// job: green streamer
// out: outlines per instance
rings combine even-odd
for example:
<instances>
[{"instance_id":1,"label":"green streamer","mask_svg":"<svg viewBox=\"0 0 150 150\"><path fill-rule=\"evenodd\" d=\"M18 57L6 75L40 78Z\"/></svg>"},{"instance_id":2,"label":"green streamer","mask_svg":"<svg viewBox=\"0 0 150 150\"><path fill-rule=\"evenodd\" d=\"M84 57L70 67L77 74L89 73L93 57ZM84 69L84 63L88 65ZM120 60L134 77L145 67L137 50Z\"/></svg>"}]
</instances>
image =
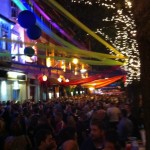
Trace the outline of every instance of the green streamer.
<instances>
[{"instance_id":1,"label":"green streamer","mask_svg":"<svg viewBox=\"0 0 150 150\"><path fill-rule=\"evenodd\" d=\"M96 34L90 29L77 19L70 13L59 4L54 0L48 0L49 2L48 4L48 2L44 1L49 5L49 3L50 3L54 6L62 13L66 16L65 17L69 18L71 21L77 25L82 29L93 37L98 41L104 45L116 54L123 58L124 58L123 54L122 54L107 42L100 37Z\"/></svg>"},{"instance_id":2,"label":"green streamer","mask_svg":"<svg viewBox=\"0 0 150 150\"><path fill-rule=\"evenodd\" d=\"M105 65L110 66L123 65L123 63L112 60L106 60L108 59L101 61L90 60L84 59L80 59L80 62L85 64L94 65L102 65L107 66ZM45 59L49 57L54 59L57 60L65 60L67 62L71 62L73 58L69 58L56 56L49 56L37 55L37 57ZM11 55L11 54L7 53L0 53L0 56L5 57L9 57L10 59ZM12 54L14 56L20 56L25 54ZM34 56L36 56L35 54Z\"/></svg>"},{"instance_id":3,"label":"green streamer","mask_svg":"<svg viewBox=\"0 0 150 150\"><path fill-rule=\"evenodd\" d=\"M68 47L68 49L69 49L73 50L70 52L69 50L70 54L72 51L77 54L78 52L78 54L80 53L83 57L83 55L91 58L96 58L100 60L101 60L106 57L110 58L114 58L115 57L107 54L103 54L103 55L99 53L100 54L96 53L98 54L94 53L92 53L88 52L87 54L87 50L85 53L85 50L82 50L71 44L62 39L56 35L57 34L52 33L54 38L58 40L56 41L59 41ZM17 0L13 0L18 7L22 10L26 10L26 9L22 4L21 2ZM43 28L45 28L38 22L40 21L37 21L38 25L45 31ZM121 58L123 57L117 56L117 58ZM68 54L68 51L67 52Z\"/></svg>"},{"instance_id":4,"label":"green streamer","mask_svg":"<svg viewBox=\"0 0 150 150\"><path fill-rule=\"evenodd\" d=\"M88 58L93 58L107 62L105 61L111 61L113 64L115 61L116 60L108 59L109 58L117 58L117 56L105 54L94 52L82 50L72 50L68 48L63 47L54 45L55 44L48 44L50 45L46 44L38 43L36 45L38 48L43 48L39 50L41 51L45 51L45 49L49 51L50 53L52 49L56 49L55 50L58 54L60 53L68 55L66 56L71 55L72 57L73 53L75 57L75 55L78 56L79 54L79 57ZM35 44L35 43L24 42L8 39L6 39L0 38L0 40L6 41L10 43L13 43L24 44L28 46L35 46ZM119 62L118 60L117 64ZM122 64L121 61L120 63Z\"/></svg>"}]
</instances>

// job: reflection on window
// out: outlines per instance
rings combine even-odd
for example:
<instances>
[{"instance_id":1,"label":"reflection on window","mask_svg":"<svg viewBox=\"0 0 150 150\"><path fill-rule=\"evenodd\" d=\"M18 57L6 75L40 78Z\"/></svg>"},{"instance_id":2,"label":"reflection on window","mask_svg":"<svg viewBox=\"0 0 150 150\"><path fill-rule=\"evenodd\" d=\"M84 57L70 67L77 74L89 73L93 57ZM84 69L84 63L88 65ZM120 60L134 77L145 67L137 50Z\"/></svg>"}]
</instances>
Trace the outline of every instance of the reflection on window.
<instances>
[{"instance_id":1,"label":"reflection on window","mask_svg":"<svg viewBox=\"0 0 150 150\"><path fill-rule=\"evenodd\" d=\"M13 90L13 100L19 100L19 98L20 90L18 88L17 90Z\"/></svg>"},{"instance_id":2,"label":"reflection on window","mask_svg":"<svg viewBox=\"0 0 150 150\"><path fill-rule=\"evenodd\" d=\"M23 62L24 58L23 53L23 47L22 43L18 43L19 40L20 41L21 41L21 37L20 37L19 33L15 32L14 34L12 31L11 38L11 39L18 42L13 42L11 44L11 48L12 60L15 61Z\"/></svg>"},{"instance_id":3,"label":"reflection on window","mask_svg":"<svg viewBox=\"0 0 150 150\"><path fill-rule=\"evenodd\" d=\"M2 50L8 50L8 43L4 40L2 42ZM7 31L2 30L2 38L5 39L8 38L8 35Z\"/></svg>"}]
</instances>

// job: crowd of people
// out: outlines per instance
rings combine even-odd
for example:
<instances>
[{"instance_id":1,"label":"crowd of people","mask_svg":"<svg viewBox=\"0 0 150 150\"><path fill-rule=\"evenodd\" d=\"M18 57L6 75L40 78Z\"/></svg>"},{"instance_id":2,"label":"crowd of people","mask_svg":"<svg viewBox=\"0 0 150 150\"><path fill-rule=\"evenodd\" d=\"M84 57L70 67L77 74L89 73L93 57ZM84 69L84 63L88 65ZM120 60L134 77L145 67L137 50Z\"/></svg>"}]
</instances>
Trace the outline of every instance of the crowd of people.
<instances>
[{"instance_id":1,"label":"crowd of people","mask_svg":"<svg viewBox=\"0 0 150 150\"><path fill-rule=\"evenodd\" d=\"M138 118L134 117L132 113L132 108L130 104L125 96L101 95L79 95L81 96L68 97L64 97L46 101L40 101L36 102L27 100L22 103L12 101L2 102L0 104L0 150L121 150L126 147L126 144L130 137L135 137L139 140L141 139L140 128L142 128L144 125L142 118L142 107L137 108L139 113Z\"/></svg>"}]
</instances>

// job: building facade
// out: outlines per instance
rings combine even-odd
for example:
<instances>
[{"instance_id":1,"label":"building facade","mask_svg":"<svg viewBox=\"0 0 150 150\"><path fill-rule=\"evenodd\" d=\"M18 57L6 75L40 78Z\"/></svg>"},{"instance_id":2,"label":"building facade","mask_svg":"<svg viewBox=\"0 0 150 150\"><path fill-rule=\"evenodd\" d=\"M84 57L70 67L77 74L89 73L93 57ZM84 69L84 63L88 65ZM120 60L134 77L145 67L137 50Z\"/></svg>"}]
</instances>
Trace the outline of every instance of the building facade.
<instances>
[{"instance_id":1,"label":"building facade","mask_svg":"<svg viewBox=\"0 0 150 150\"><path fill-rule=\"evenodd\" d=\"M78 78L77 73L76 75L77 65L71 67L71 62L67 62L64 60L56 60L52 58L58 55L55 51L55 49L44 47L38 47L38 43L45 45L50 45L51 43L56 44L54 40L51 39L47 34L43 32L39 39L35 40L31 40L26 33L26 29L22 28L17 21L18 15L21 11L12 0L3 0L3 7L0 8L0 101L14 100L23 102L24 100L31 99L36 101L41 100L45 100L50 99L53 97L65 96L62 91L62 88L56 78L61 78L64 83L66 78L68 77L76 79ZM28 4L30 4L32 10L34 10L34 13L37 14L44 24L46 24L49 28L55 32L59 32L51 26L49 21L45 19L39 11L35 8L33 4L28 1ZM29 46L32 46L27 44L32 42L33 43L32 47L34 50L34 55L30 57L24 54L24 49ZM47 77L47 81L43 81L43 77L45 74ZM74 67L74 72L75 76L72 75L72 71L73 67ZM61 35L63 39L63 35Z\"/></svg>"}]
</instances>

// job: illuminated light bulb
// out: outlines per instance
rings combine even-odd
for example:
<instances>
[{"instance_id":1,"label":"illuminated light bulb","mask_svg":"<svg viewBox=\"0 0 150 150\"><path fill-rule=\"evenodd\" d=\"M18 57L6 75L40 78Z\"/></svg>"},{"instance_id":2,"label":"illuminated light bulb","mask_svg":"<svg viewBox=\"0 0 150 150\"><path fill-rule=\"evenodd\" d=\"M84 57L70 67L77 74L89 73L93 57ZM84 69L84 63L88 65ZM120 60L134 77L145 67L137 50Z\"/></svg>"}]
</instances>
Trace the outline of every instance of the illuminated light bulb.
<instances>
[{"instance_id":1,"label":"illuminated light bulb","mask_svg":"<svg viewBox=\"0 0 150 150\"><path fill-rule=\"evenodd\" d=\"M83 68L83 69L80 70L81 73L85 73L87 70Z\"/></svg>"},{"instance_id":2,"label":"illuminated light bulb","mask_svg":"<svg viewBox=\"0 0 150 150\"><path fill-rule=\"evenodd\" d=\"M65 82L69 82L69 79L66 79Z\"/></svg>"},{"instance_id":3,"label":"illuminated light bulb","mask_svg":"<svg viewBox=\"0 0 150 150\"><path fill-rule=\"evenodd\" d=\"M47 81L47 76L46 75L42 75L44 76L42 77L43 81Z\"/></svg>"},{"instance_id":4,"label":"illuminated light bulb","mask_svg":"<svg viewBox=\"0 0 150 150\"><path fill-rule=\"evenodd\" d=\"M96 89L93 87L89 87L89 89L90 91L94 91Z\"/></svg>"},{"instance_id":5,"label":"illuminated light bulb","mask_svg":"<svg viewBox=\"0 0 150 150\"><path fill-rule=\"evenodd\" d=\"M75 70L74 75L78 75L78 72L76 71Z\"/></svg>"},{"instance_id":6,"label":"illuminated light bulb","mask_svg":"<svg viewBox=\"0 0 150 150\"><path fill-rule=\"evenodd\" d=\"M57 80L60 82L62 82L62 78L59 77Z\"/></svg>"},{"instance_id":7,"label":"illuminated light bulb","mask_svg":"<svg viewBox=\"0 0 150 150\"><path fill-rule=\"evenodd\" d=\"M72 62L75 64L78 64L78 59L76 58L74 58Z\"/></svg>"},{"instance_id":8,"label":"illuminated light bulb","mask_svg":"<svg viewBox=\"0 0 150 150\"><path fill-rule=\"evenodd\" d=\"M46 59L46 65L47 67L51 67L52 66L50 57L49 57L47 58Z\"/></svg>"}]
</instances>

